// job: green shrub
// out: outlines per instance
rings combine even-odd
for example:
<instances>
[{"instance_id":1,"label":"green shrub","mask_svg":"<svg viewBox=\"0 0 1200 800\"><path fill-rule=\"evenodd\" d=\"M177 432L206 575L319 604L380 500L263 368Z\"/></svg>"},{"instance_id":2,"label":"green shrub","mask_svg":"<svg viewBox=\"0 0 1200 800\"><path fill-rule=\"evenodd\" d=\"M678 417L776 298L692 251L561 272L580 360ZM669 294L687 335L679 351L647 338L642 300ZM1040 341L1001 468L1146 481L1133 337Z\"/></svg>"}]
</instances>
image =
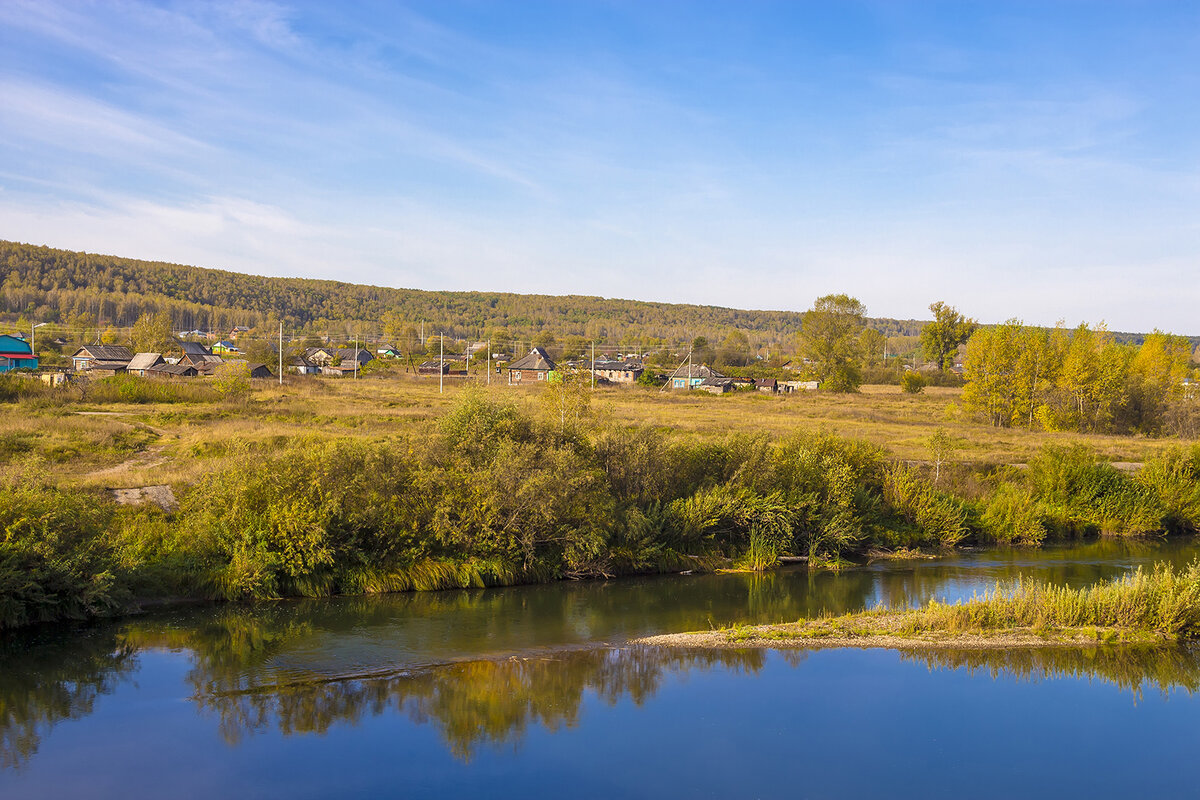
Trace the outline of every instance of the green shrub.
<instances>
[{"instance_id":1,"label":"green shrub","mask_svg":"<svg viewBox=\"0 0 1200 800\"><path fill-rule=\"evenodd\" d=\"M113 504L82 492L60 490L25 477L0 484L0 628L62 618L81 618L109 613L119 608L128 595L105 535Z\"/></svg>"},{"instance_id":2,"label":"green shrub","mask_svg":"<svg viewBox=\"0 0 1200 800\"><path fill-rule=\"evenodd\" d=\"M903 373L900 378L900 386L905 393L913 394L917 394L922 392L928 383L927 379L920 373L914 370L908 370Z\"/></svg>"},{"instance_id":3,"label":"green shrub","mask_svg":"<svg viewBox=\"0 0 1200 800\"><path fill-rule=\"evenodd\" d=\"M967 537L966 512L961 503L946 493L937 491L911 469L903 466L894 466L885 474L883 498L902 519L915 526L920 532L919 542L932 542L944 547L953 547Z\"/></svg>"},{"instance_id":4,"label":"green shrub","mask_svg":"<svg viewBox=\"0 0 1200 800\"><path fill-rule=\"evenodd\" d=\"M987 500L980 518L981 528L985 537L997 543L1009 545L1015 544L1033 546L1041 545L1047 534L1040 505L1029 489L1006 483L1001 485Z\"/></svg>"}]
</instances>

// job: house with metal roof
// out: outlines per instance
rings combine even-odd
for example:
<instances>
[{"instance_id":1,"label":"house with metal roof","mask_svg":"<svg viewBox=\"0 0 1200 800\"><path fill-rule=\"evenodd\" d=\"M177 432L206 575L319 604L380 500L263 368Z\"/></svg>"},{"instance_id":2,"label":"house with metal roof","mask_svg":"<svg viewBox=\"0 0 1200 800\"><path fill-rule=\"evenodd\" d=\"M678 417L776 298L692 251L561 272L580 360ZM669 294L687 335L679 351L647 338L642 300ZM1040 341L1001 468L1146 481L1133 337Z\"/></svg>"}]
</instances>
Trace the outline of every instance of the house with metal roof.
<instances>
[{"instance_id":1,"label":"house with metal roof","mask_svg":"<svg viewBox=\"0 0 1200 800\"><path fill-rule=\"evenodd\" d=\"M8 335L0 335L0 373L6 372L16 369L36 369L38 365L38 360L29 343L24 341L23 337Z\"/></svg>"}]
</instances>

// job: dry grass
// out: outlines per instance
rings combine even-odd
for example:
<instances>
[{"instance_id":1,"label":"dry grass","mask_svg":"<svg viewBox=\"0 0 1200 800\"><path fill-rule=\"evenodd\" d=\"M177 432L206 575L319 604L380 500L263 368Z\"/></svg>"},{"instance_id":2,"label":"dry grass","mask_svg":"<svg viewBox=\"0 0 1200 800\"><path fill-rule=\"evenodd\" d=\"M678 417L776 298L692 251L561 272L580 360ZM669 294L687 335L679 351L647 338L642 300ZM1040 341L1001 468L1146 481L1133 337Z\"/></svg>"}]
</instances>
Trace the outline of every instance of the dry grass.
<instances>
[{"instance_id":1,"label":"dry grass","mask_svg":"<svg viewBox=\"0 0 1200 800\"><path fill-rule=\"evenodd\" d=\"M444 393L439 393L437 380L392 372L358 379L290 378L281 386L272 381L257 381L251 401L245 405L205 404L114 404L53 407L17 406L0 421L0 465L10 465L30 457L43 459L65 481L80 485L190 484L202 472L232 457L229 445L235 441L268 449L296 436L315 434L386 439L417 430L442 414L464 390L465 381L447 381ZM1046 444L1082 443L1112 461L1139 462L1172 442L1147 438L998 429L969 420L959 411L960 389L931 387L919 395L904 394L894 386L866 386L860 394L799 393L780 397L742 392L724 396L652 390L641 387L613 387L596 390L592 407L598 418L620 425L653 426L696 437L720 437L732 432L781 436L800 430L818 429L879 444L903 460L924 461L930 457L925 442L938 427L947 428L960 444L952 459L972 463L1024 463ZM510 387L497 380L490 390L508 396L535 415L541 412L539 397L544 387ZM78 411L103 411L104 416L82 416Z\"/></svg>"}]
</instances>

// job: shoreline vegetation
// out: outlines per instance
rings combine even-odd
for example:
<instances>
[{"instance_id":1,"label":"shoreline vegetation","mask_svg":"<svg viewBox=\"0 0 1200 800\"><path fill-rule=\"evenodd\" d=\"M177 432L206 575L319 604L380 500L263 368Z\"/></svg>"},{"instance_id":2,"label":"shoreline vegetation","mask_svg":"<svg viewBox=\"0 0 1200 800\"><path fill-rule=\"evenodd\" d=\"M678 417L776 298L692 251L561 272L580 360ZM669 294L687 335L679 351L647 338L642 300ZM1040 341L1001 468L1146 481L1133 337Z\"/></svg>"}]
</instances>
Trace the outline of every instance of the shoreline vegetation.
<instances>
[{"instance_id":1,"label":"shoreline vegetation","mask_svg":"<svg viewBox=\"0 0 1200 800\"><path fill-rule=\"evenodd\" d=\"M650 636L637 639L633 644L677 648L761 648L778 649L857 648L973 650L1058 647L1095 647L1113 645L1167 645L1200 638L1200 560L1179 569L1160 563L1148 570L1140 568L1131 574L1078 589L1022 580L959 604L932 603L912 609L877 608L838 616L824 616L790 623L734 626L726 629Z\"/></svg>"},{"instance_id":2,"label":"shoreline vegetation","mask_svg":"<svg viewBox=\"0 0 1200 800\"><path fill-rule=\"evenodd\" d=\"M142 601L179 597L231 601L476 587L653 573L772 568L783 558L807 558L810 569L835 568L890 553L904 558L966 546L1028 546L1093 536L1189 535L1200 531L1200 445L1164 440L1131 440L1142 466L1130 474L1117 468L1091 437L1000 433L1021 445L1021 467L987 460L922 462L911 459L945 399L887 398L894 421L843 398L673 397L639 390L594 394L571 382L522 392L461 388L444 398L418 382L378 376L371 380L262 386L237 401L188 397L172 402L139 394L159 387L147 379L98 380L85 397L35 395L10 399L0 433L0 628L124 613ZM117 504L107 487L169 484L178 503L171 509ZM998 435L988 426L959 425L956 445L975 458L972 438ZM811 420L821 406L829 412L830 426ZM907 443L903 452L883 446L893 438ZM743 425L737 409L752 413L755 425ZM858 424L864 408L877 416Z\"/></svg>"}]
</instances>

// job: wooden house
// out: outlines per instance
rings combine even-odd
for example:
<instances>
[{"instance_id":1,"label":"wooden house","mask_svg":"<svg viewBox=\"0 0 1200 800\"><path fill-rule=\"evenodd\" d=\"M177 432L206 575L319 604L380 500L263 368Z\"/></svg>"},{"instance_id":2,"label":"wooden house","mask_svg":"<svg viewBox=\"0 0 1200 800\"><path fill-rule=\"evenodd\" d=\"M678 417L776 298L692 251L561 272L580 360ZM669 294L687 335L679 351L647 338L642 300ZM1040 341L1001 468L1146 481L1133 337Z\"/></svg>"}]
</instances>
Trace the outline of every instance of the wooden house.
<instances>
[{"instance_id":1,"label":"wooden house","mask_svg":"<svg viewBox=\"0 0 1200 800\"><path fill-rule=\"evenodd\" d=\"M173 364L164 363L154 366L146 370L145 374L147 377L162 378L178 378L197 377L199 373L196 367L189 364L180 363L171 365Z\"/></svg>"},{"instance_id":2,"label":"wooden house","mask_svg":"<svg viewBox=\"0 0 1200 800\"><path fill-rule=\"evenodd\" d=\"M273 372L264 364L258 363L248 363L248 366L251 378L271 378L275 377Z\"/></svg>"},{"instance_id":3,"label":"wooden house","mask_svg":"<svg viewBox=\"0 0 1200 800\"><path fill-rule=\"evenodd\" d=\"M115 374L119 372L124 372L134 355L127 347L118 345L85 345L77 350L72 356L73 367L76 371Z\"/></svg>"},{"instance_id":4,"label":"wooden house","mask_svg":"<svg viewBox=\"0 0 1200 800\"><path fill-rule=\"evenodd\" d=\"M528 355L508 365L510 384L533 383L546 381L549 375L557 369L556 364L550 359L545 350L540 347L534 347Z\"/></svg>"},{"instance_id":5,"label":"wooden house","mask_svg":"<svg viewBox=\"0 0 1200 800\"><path fill-rule=\"evenodd\" d=\"M160 353L137 353L128 364L126 369L128 373L140 376L146 376L148 370L160 365L167 364Z\"/></svg>"},{"instance_id":6,"label":"wooden house","mask_svg":"<svg viewBox=\"0 0 1200 800\"><path fill-rule=\"evenodd\" d=\"M201 369L206 365L218 365L223 363L223 358L201 344L193 342L181 342L182 356L175 363L186 364Z\"/></svg>"}]
</instances>

